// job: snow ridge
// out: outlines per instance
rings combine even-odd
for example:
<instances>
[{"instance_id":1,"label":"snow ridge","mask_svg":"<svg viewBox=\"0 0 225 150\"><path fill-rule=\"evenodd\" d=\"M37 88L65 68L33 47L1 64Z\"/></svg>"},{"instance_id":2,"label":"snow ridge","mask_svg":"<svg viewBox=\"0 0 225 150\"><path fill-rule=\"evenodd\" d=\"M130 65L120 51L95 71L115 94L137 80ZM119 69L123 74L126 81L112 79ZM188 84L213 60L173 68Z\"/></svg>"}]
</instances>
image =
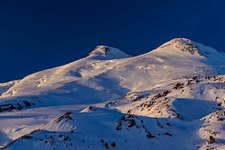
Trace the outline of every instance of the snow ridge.
<instances>
[{"instance_id":1,"label":"snow ridge","mask_svg":"<svg viewBox=\"0 0 225 150\"><path fill-rule=\"evenodd\" d=\"M130 57L129 55L119 50L119 49L108 46L102 45L100 45L96 47L93 51L89 53L89 56L99 59L116 59Z\"/></svg>"},{"instance_id":2,"label":"snow ridge","mask_svg":"<svg viewBox=\"0 0 225 150\"><path fill-rule=\"evenodd\" d=\"M222 53L212 48L185 38L176 38L167 42L156 49L144 54L138 56L132 57L116 48L102 45L96 47L87 57L65 65L32 74L20 80L0 84L0 149L6 149L10 150L19 149L26 149L31 150L40 149L47 150L51 149L92 150L116 149L120 150L127 149L133 150L138 149L148 150L149 148L167 150L181 149L185 150L206 149L224 149L225 141L225 61L225 55Z\"/></svg>"}]
</instances>

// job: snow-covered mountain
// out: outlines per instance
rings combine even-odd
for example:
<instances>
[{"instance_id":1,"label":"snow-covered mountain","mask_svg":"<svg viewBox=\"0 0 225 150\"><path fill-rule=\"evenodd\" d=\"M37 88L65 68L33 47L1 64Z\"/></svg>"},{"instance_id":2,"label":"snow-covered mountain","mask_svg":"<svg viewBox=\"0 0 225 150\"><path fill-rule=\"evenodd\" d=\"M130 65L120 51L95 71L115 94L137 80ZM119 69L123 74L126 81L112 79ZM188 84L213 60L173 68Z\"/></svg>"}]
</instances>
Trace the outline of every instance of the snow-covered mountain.
<instances>
[{"instance_id":1,"label":"snow-covered mountain","mask_svg":"<svg viewBox=\"0 0 225 150\"><path fill-rule=\"evenodd\" d=\"M152 149L173 150L208 149L212 148L219 149L225 149L225 72L225 54L211 48L184 38L176 38L162 45L158 48L140 56L133 57L115 48L102 45L97 47L86 57L66 65L38 72L27 76L23 79L0 84L0 148L5 149L66 149L87 150L116 149L121 150L126 149L137 150L135 149L146 150Z\"/></svg>"}]
</instances>

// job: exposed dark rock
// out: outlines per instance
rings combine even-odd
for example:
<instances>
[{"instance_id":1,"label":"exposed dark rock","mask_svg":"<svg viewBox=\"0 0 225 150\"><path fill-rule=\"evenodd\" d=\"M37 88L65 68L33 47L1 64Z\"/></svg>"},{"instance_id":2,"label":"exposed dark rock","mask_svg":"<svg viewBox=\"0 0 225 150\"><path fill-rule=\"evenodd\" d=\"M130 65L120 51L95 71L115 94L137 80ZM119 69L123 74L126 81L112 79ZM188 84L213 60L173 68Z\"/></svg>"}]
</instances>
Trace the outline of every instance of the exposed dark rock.
<instances>
[{"instance_id":1,"label":"exposed dark rock","mask_svg":"<svg viewBox=\"0 0 225 150\"><path fill-rule=\"evenodd\" d=\"M172 134L168 132L165 132L165 135L172 136Z\"/></svg>"},{"instance_id":2,"label":"exposed dark rock","mask_svg":"<svg viewBox=\"0 0 225 150\"><path fill-rule=\"evenodd\" d=\"M116 147L116 143L114 142L112 142L111 145L112 147Z\"/></svg>"},{"instance_id":3,"label":"exposed dark rock","mask_svg":"<svg viewBox=\"0 0 225 150\"><path fill-rule=\"evenodd\" d=\"M134 127L132 126L136 125L136 123L134 119L130 119L132 120L129 120L128 125L129 128Z\"/></svg>"},{"instance_id":4,"label":"exposed dark rock","mask_svg":"<svg viewBox=\"0 0 225 150\"><path fill-rule=\"evenodd\" d=\"M209 136L209 138L207 142L210 144L212 144L216 142L215 138L213 136Z\"/></svg>"}]
</instances>

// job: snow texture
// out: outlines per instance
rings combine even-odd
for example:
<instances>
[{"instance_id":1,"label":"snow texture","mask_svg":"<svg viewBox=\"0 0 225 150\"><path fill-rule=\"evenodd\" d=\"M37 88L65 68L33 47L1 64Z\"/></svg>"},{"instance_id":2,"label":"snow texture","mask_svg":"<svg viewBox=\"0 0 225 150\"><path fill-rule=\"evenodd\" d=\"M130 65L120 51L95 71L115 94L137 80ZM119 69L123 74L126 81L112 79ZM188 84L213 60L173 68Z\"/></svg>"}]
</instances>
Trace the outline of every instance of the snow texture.
<instances>
[{"instance_id":1,"label":"snow texture","mask_svg":"<svg viewBox=\"0 0 225 150\"><path fill-rule=\"evenodd\" d=\"M177 38L169 41L158 48L147 53L133 57L123 52L118 49L102 45L98 46L84 58L62 66L42 71L26 76L23 79L0 84L0 149L15 150L22 149L33 150L38 149L47 150L60 149L83 150L96 150L113 149L122 150L126 149L131 150L147 150L151 149L170 150L189 150L202 149L200 150L212 149L225 150L225 144L225 55L210 47L192 41L184 38Z\"/></svg>"}]
</instances>

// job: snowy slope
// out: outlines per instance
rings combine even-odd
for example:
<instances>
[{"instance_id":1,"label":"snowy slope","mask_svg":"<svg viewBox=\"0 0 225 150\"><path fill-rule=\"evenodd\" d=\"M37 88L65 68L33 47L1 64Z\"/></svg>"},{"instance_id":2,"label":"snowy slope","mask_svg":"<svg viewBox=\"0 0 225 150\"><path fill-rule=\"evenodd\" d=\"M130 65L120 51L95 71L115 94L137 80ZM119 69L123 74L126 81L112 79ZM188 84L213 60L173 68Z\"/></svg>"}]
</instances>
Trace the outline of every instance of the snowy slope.
<instances>
[{"instance_id":1,"label":"snowy slope","mask_svg":"<svg viewBox=\"0 0 225 150\"><path fill-rule=\"evenodd\" d=\"M177 38L167 42L158 48L140 56L132 57L116 48L101 45L97 47L86 57L66 65L38 72L30 75L20 80L0 84L0 148L13 149L62 149L149 149L149 147L156 149L208 149L212 148L221 149L225 149L224 115L225 117L225 55L214 49L184 38Z\"/></svg>"}]
</instances>

